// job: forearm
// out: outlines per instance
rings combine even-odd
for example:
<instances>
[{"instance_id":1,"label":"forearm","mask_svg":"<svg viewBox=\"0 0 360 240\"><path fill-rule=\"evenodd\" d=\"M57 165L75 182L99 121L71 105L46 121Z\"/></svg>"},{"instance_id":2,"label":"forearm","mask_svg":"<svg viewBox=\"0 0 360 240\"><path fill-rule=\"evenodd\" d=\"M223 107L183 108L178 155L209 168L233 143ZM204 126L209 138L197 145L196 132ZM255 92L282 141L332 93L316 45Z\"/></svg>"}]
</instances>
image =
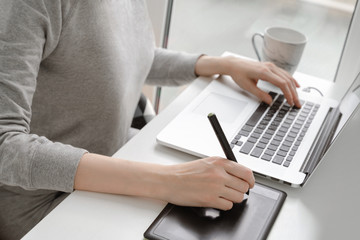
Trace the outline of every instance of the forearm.
<instances>
[{"instance_id":1,"label":"forearm","mask_svg":"<svg viewBox=\"0 0 360 240\"><path fill-rule=\"evenodd\" d=\"M244 167L236 163L217 157L202 159L181 164L169 165L163 165L130 161L93 154L88 153L83 155L80 161L75 178L74 189L108 193L154 198L180 205L189 206L202 206L213 207L225 210L232 208L233 202L241 202L246 191L254 185L254 178L251 170Z\"/></svg>"},{"instance_id":2,"label":"forearm","mask_svg":"<svg viewBox=\"0 0 360 240\"><path fill-rule=\"evenodd\" d=\"M200 57L196 63L195 68L195 73L199 76L210 76L216 74L228 74L230 69L229 70L230 66L229 61L230 61L235 58L230 56L229 57L225 57L207 56L205 55Z\"/></svg>"},{"instance_id":3,"label":"forearm","mask_svg":"<svg viewBox=\"0 0 360 240\"><path fill-rule=\"evenodd\" d=\"M81 159L76 173L74 187L76 190L82 190L118 194L135 196L150 197L164 200L165 190L168 175L165 170L166 166L155 164L131 161L124 160L95 154L87 153Z\"/></svg>"},{"instance_id":4,"label":"forearm","mask_svg":"<svg viewBox=\"0 0 360 240\"><path fill-rule=\"evenodd\" d=\"M183 52L179 52L167 49L162 49L158 48L155 50L155 54L152 66L149 73L147 77L146 83L152 85L173 86L186 84L197 77L194 72L194 66L200 55L198 54L191 54Z\"/></svg>"}]
</instances>

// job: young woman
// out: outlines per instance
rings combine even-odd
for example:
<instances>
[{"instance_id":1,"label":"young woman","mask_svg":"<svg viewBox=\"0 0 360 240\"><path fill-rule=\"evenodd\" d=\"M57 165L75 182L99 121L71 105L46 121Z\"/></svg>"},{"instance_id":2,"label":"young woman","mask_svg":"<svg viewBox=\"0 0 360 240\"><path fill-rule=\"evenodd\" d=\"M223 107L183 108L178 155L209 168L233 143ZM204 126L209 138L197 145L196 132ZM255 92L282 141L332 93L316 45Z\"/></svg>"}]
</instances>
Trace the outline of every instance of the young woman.
<instances>
[{"instance_id":1,"label":"young woman","mask_svg":"<svg viewBox=\"0 0 360 240\"><path fill-rule=\"evenodd\" d=\"M0 239L19 239L33 227L74 189L156 198L179 205L212 207L225 210L230 209L234 203L242 201L244 193L255 184L251 170L233 162L217 157L212 157L181 164L168 166L144 163L110 157L127 141L131 121L144 83L160 85L176 85L188 83L197 76L209 76L215 74L229 74L239 86L255 95L267 103L271 103L271 97L256 86L259 79L271 82L282 89L288 102L300 106L296 91L297 83L289 74L269 63L252 62L230 57L214 57L203 55L181 53L155 48L151 25L144 0L93 1L81 0L14 0L0 2L0 195Z\"/></svg>"}]
</instances>

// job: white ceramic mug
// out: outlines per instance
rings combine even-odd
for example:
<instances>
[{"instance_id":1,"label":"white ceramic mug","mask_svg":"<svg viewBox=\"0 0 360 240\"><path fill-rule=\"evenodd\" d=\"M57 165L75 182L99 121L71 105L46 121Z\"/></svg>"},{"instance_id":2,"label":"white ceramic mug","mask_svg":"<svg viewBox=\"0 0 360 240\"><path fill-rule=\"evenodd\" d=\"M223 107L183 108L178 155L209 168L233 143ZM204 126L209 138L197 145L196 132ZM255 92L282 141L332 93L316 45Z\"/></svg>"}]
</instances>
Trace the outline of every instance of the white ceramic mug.
<instances>
[{"instance_id":1,"label":"white ceramic mug","mask_svg":"<svg viewBox=\"0 0 360 240\"><path fill-rule=\"evenodd\" d=\"M270 27L266 29L264 34L260 33L255 33L252 37L252 44L259 61L267 61L272 62L279 67L284 69L292 75L296 70L301 58L307 39L305 35L295 30L289 28L281 27ZM262 50L262 58L260 55L255 42L255 38L258 36L263 39Z\"/></svg>"}]
</instances>

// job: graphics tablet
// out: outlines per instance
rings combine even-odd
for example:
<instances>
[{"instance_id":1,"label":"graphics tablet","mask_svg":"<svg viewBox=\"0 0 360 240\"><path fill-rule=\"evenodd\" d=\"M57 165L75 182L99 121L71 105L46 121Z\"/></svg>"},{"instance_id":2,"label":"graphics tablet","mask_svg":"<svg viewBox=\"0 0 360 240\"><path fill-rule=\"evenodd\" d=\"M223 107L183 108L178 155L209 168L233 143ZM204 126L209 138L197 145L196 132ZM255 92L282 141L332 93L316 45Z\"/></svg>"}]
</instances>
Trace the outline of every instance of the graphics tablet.
<instances>
[{"instance_id":1,"label":"graphics tablet","mask_svg":"<svg viewBox=\"0 0 360 240\"><path fill-rule=\"evenodd\" d=\"M270 231L273 224L283 204L286 197L286 193L282 191L257 183L250 191L249 197L241 203L235 204L231 210L227 211L219 211L219 216L215 218L201 216L195 211L193 207L184 207L171 204L168 204L144 233L144 237L150 240L190 240L223 239L231 240L232 239L265 239Z\"/></svg>"}]
</instances>

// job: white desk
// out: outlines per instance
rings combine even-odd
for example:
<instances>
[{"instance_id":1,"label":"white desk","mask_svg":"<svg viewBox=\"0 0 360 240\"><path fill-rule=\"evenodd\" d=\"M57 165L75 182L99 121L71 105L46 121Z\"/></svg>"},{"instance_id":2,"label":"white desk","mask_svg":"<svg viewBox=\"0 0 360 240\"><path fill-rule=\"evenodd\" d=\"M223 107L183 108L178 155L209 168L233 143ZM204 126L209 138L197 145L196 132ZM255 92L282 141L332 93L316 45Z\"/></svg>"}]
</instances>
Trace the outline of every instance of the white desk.
<instances>
[{"instance_id":1,"label":"white desk","mask_svg":"<svg viewBox=\"0 0 360 240\"><path fill-rule=\"evenodd\" d=\"M360 173L360 149L358 141L354 141L360 133L360 112L354 119L332 147L306 186L301 189L296 189L257 177L257 181L285 191L288 195L284 205L269 235L269 239L352 239L359 238L360 200ZM155 200L124 196L75 191L23 238L26 239L143 239L143 233L167 203ZM196 157L158 145L155 139L158 132L193 98L209 83L206 79L197 79L166 109L143 129L140 133L117 152L114 156L133 160L170 164L185 162L196 159Z\"/></svg>"}]
</instances>

